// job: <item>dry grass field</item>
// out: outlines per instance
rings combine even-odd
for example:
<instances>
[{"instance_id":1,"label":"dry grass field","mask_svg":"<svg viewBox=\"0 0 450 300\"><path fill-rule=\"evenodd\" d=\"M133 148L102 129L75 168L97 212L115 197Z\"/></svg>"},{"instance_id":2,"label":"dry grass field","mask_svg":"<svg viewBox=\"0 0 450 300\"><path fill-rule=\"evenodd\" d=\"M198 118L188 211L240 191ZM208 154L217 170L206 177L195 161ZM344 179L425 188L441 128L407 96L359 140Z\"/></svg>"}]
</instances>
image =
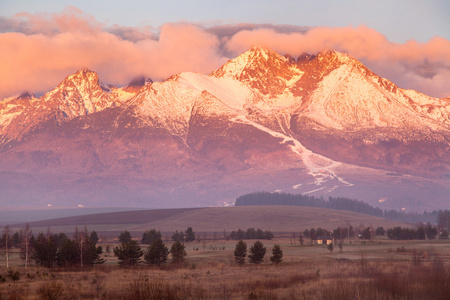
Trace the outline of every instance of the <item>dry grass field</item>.
<instances>
[{"instance_id":1,"label":"dry grass field","mask_svg":"<svg viewBox=\"0 0 450 300\"><path fill-rule=\"evenodd\" d=\"M101 238L99 243L106 251L102 254L106 264L93 267L75 268L43 268L34 266L26 268L16 249L12 252L10 258L10 268L6 269L4 252L0 252L0 299L378 299L450 299L450 240L392 241L384 237L377 237L371 241L363 241L355 239L345 240L341 252L336 245L332 253L326 247L307 240L301 246L298 240L292 240L292 233L299 233L311 227L331 229L350 224L355 227L360 225L389 228L393 226L410 226L401 223L350 212L319 208L268 206L261 207L204 208L194 209L159 210L101 214L29 223L34 233L46 231L49 226L53 233L73 232L75 226L86 226L89 231L96 230ZM162 231L166 245L171 248L170 235L174 230L184 230L191 225L201 240L185 244L187 255L183 264L177 266L169 261L160 267L150 266L144 264L134 267L120 267L111 250L117 245L118 231L129 230L135 239L140 239L143 231L153 228ZM261 265L245 264L240 266L235 263L233 253L237 241L223 239L223 232L250 227L275 232L275 239L262 242L268 251ZM272 265L269 258L274 244L279 244L284 253L283 262L277 265ZM255 240L246 240L249 248Z\"/></svg>"},{"instance_id":2,"label":"dry grass field","mask_svg":"<svg viewBox=\"0 0 450 300\"><path fill-rule=\"evenodd\" d=\"M194 242L186 244L187 255L184 264L178 265L169 262L160 267L143 265L135 267L119 267L112 253L103 253L107 261L104 265L88 268L66 269L50 269L35 267L24 268L17 252L12 253L9 272L5 267L3 258L0 271L0 299L449 299L450 283L450 241L392 241L384 239L363 242L355 240L345 242L341 254L337 248L332 254L325 246L313 244L293 245L290 239L284 238L270 241L263 241L267 251L264 263L260 265L247 264L240 266L234 262L233 251L237 241ZM280 244L284 253L283 262L278 265L271 265L269 258L274 243ZM255 241L248 240L249 246Z\"/></svg>"}]
</instances>

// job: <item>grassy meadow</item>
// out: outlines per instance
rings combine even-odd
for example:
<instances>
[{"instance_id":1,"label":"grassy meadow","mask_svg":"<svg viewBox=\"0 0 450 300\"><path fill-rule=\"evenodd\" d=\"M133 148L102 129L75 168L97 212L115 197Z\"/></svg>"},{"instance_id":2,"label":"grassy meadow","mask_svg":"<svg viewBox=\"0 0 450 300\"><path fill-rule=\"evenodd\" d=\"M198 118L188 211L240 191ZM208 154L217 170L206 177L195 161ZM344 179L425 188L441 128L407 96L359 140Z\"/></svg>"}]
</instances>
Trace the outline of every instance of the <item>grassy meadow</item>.
<instances>
[{"instance_id":1,"label":"grassy meadow","mask_svg":"<svg viewBox=\"0 0 450 300\"><path fill-rule=\"evenodd\" d=\"M6 269L3 255L1 267L0 299L448 299L450 288L450 241L392 241L381 238L372 242L353 240L344 242L341 254L337 246L332 254L324 245L308 244L300 246L297 240L295 246L291 238L275 238L274 240L262 242L267 249L264 263L260 265L247 264L240 266L234 262L233 252L236 242L222 240L186 243L187 255L184 264L178 265L168 262L160 267L142 265L135 267L120 267L112 253L103 253L106 264L93 267L63 269L51 269L36 267L24 267L17 251L12 252L10 259L10 269ZM282 263L275 265L271 264L269 258L274 243L280 244L284 254ZM103 248L117 246L115 242L103 242ZM247 240L247 246L253 244L254 240Z\"/></svg>"},{"instance_id":2,"label":"grassy meadow","mask_svg":"<svg viewBox=\"0 0 450 300\"><path fill-rule=\"evenodd\" d=\"M386 229L392 226L409 226L397 222L341 211L284 207L263 208L250 210L239 208L232 213L233 209L224 209L223 215L219 214L218 208L152 212L150 221L142 211L135 215L128 213L127 217L119 214L60 219L30 223L34 234L49 226L53 233L72 230L76 226L98 231L100 239L99 243L105 251L102 256L107 262L94 267L72 268L44 268L32 266L26 269L17 249L13 249L7 270L4 252L0 252L0 299L450 299L450 240L393 241L383 237L376 237L371 241L344 239L342 253L336 244L332 253L326 247L305 239L301 246L297 234L312 227L321 227L330 230L344 224L382 226ZM159 267L142 264L134 267L120 267L112 249L118 245L117 237L119 231L130 230L134 238L140 240L143 231L153 228L161 230L166 246L171 247L170 235L175 230L184 230L191 225L200 239L190 243L185 243L187 255L184 262L178 265L170 262L170 255L167 263ZM245 230L249 227L260 228L275 232L274 240L261 240L267 250L263 263L259 265L248 264L237 265L232 255L237 241L224 239L224 234L240 228ZM284 255L281 264L273 265L270 261L271 250L276 243L280 245ZM248 249L256 240L246 240ZM295 231L297 239L292 238ZM141 245L144 250L148 245ZM279 222L275 219L283 217Z\"/></svg>"}]
</instances>

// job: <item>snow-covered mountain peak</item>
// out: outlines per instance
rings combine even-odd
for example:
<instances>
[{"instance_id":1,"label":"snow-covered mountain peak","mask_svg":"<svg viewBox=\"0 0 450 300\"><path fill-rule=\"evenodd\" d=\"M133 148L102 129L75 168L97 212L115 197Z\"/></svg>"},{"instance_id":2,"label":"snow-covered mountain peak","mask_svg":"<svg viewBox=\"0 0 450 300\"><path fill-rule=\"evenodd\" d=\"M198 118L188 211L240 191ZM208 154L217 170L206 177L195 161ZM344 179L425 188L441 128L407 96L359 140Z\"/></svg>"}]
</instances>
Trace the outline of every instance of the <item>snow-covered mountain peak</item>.
<instances>
[{"instance_id":1,"label":"snow-covered mountain peak","mask_svg":"<svg viewBox=\"0 0 450 300\"><path fill-rule=\"evenodd\" d=\"M27 92L29 91L24 91L26 92L21 93L18 98L18 99L25 100L30 100L34 98L35 98L34 94Z\"/></svg>"},{"instance_id":2,"label":"snow-covered mountain peak","mask_svg":"<svg viewBox=\"0 0 450 300\"><path fill-rule=\"evenodd\" d=\"M46 114L52 111L58 111L63 112L61 119L69 120L77 116L84 115L102 110L107 107L115 105L115 102L99 83L99 78L97 73L87 68L82 68L75 73L66 77L56 88L42 96L36 105L36 111Z\"/></svg>"},{"instance_id":3,"label":"snow-covered mountain peak","mask_svg":"<svg viewBox=\"0 0 450 300\"><path fill-rule=\"evenodd\" d=\"M297 67L295 63L293 63L287 58L267 48L261 47L254 47L237 57L229 61L219 69L213 72L210 76L220 78L229 78L238 80L265 96L272 98L284 94L287 87L294 81L298 80L303 73Z\"/></svg>"},{"instance_id":4,"label":"snow-covered mountain peak","mask_svg":"<svg viewBox=\"0 0 450 300\"><path fill-rule=\"evenodd\" d=\"M85 67L83 67L73 74L68 76L61 84L68 84L68 82L72 82L79 85L80 84L85 84L87 83L91 85L99 85L99 81L98 74L95 72Z\"/></svg>"},{"instance_id":5,"label":"snow-covered mountain peak","mask_svg":"<svg viewBox=\"0 0 450 300\"><path fill-rule=\"evenodd\" d=\"M285 57L265 47L254 47L235 58L230 60L224 65L220 68L212 73L211 75L215 77L225 77L239 79L244 76L248 72L252 70L257 70L262 71L267 67L273 67L275 66L280 67L286 64L289 64L289 60Z\"/></svg>"},{"instance_id":6,"label":"snow-covered mountain peak","mask_svg":"<svg viewBox=\"0 0 450 300\"><path fill-rule=\"evenodd\" d=\"M245 52L242 56L244 56L261 59L261 58L265 60L277 59L283 61L287 61L288 59L269 48L264 46L253 46L252 48Z\"/></svg>"},{"instance_id":7,"label":"snow-covered mountain peak","mask_svg":"<svg viewBox=\"0 0 450 300\"><path fill-rule=\"evenodd\" d=\"M338 67L343 64L350 64L362 66L360 62L348 54L344 52L333 50L327 49L315 54L304 53L297 58L297 64L299 68L305 71L310 71L313 69L322 71L326 69L334 69Z\"/></svg>"},{"instance_id":8,"label":"snow-covered mountain peak","mask_svg":"<svg viewBox=\"0 0 450 300\"><path fill-rule=\"evenodd\" d=\"M332 49L327 49L320 51L317 55L317 57L325 57L338 59L343 60L348 60L353 58L347 54L349 53L339 51Z\"/></svg>"},{"instance_id":9,"label":"snow-covered mountain peak","mask_svg":"<svg viewBox=\"0 0 450 300\"><path fill-rule=\"evenodd\" d=\"M134 90L139 89L152 83L153 83L152 79L144 76L139 76L134 78L123 88L126 89L132 89Z\"/></svg>"},{"instance_id":10,"label":"snow-covered mountain peak","mask_svg":"<svg viewBox=\"0 0 450 300\"><path fill-rule=\"evenodd\" d=\"M121 88L115 88L111 89L113 96L114 97L118 99L122 102L126 102L125 101L130 99L137 94L145 87L149 86L153 83L152 79L149 78L144 76L138 76L134 78L128 83L128 84Z\"/></svg>"}]
</instances>

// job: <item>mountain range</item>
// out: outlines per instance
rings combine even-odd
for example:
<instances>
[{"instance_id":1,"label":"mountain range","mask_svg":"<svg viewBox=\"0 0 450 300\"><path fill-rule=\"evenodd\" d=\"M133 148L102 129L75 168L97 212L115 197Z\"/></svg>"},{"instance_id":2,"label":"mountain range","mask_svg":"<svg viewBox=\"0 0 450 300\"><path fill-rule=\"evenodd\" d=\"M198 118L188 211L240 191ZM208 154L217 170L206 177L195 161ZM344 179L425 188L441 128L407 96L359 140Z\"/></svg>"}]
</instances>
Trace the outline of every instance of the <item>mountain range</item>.
<instances>
[{"instance_id":1,"label":"mountain range","mask_svg":"<svg viewBox=\"0 0 450 300\"><path fill-rule=\"evenodd\" d=\"M388 80L377 75L346 53L328 50L313 55L305 54L295 58L261 47L254 47L207 75L187 72L175 75L162 82L153 82L150 78L138 77L123 87L101 84L96 72L84 68L64 79L57 87L38 98L28 93L0 100L0 205L35 207L51 205L57 207L89 206L180 207L230 205L241 194L258 191L276 191L357 198L381 208L411 210L450 208L450 98L437 99L412 90L403 89Z\"/></svg>"}]
</instances>

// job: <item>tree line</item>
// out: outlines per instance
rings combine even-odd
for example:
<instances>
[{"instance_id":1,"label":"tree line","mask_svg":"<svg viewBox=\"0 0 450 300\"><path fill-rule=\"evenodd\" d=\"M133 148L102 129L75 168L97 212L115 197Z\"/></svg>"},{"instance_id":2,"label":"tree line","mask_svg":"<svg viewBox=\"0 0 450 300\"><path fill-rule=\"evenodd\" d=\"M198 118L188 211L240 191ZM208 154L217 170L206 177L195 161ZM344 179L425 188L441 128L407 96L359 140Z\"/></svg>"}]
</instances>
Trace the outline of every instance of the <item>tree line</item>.
<instances>
[{"instance_id":1,"label":"tree line","mask_svg":"<svg viewBox=\"0 0 450 300\"><path fill-rule=\"evenodd\" d=\"M429 222L433 223L438 222L439 226L449 231L450 221L450 210L435 210L431 212L424 211L422 214L418 213L398 211L394 210L383 210L356 199L352 199L343 197L328 197L327 200L322 197L317 197L309 195L284 193L259 192L239 196L235 202L235 206L279 205L304 206L326 208L351 211L394 220L411 223Z\"/></svg>"},{"instance_id":2,"label":"tree line","mask_svg":"<svg viewBox=\"0 0 450 300\"><path fill-rule=\"evenodd\" d=\"M263 243L258 240L249 248L248 255L248 261L253 264L258 264L263 263L266 252L266 247L264 247ZM247 243L242 240L239 240L236 245L233 253L237 264L241 265L245 264L247 255ZM277 264L282 262L283 252L279 244L275 244L272 250L272 255L270 259L273 264Z\"/></svg>"},{"instance_id":3,"label":"tree line","mask_svg":"<svg viewBox=\"0 0 450 300\"><path fill-rule=\"evenodd\" d=\"M105 263L105 260L100 256L103 252L103 247L96 245L99 240L97 233L95 231L89 232L86 227L81 231L76 227L72 238L68 237L65 233L53 234L49 229L46 233L41 232L34 236L30 227L26 224L25 228L12 234L9 225L4 228L0 241L0 245L1 249L5 249L6 267L9 268L9 252L12 248L16 248L20 249L21 258L25 260L25 268L33 261L37 265L50 268L57 267L92 266ZM160 265L166 262L169 254L172 256L172 261L178 264L184 261L186 254L184 241L189 242L195 240L195 233L190 226L186 231L182 232L177 231L173 234L172 238L174 242L169 250L164 244L162 240L160 231L153 229L144 232L141 242L150 246L143 250L137 240L133 239L129 231L125 231L120 233L118 237L120 244L112 250L117 258L120 265L129 266L137 265L143 262L150 264L155 264Z\"/></svg>"},{"instance_id":4,"label":"tree line","mask_svg":"<svg viewBox=\"0 0 450 300\"><path fill-rule=\"evenodd\" d=\"M438 228L434 227L429 224L425 226L421 226L416 229L396 227L387 230L387 238L394 240L423 240L427 239L434 240L438 235ZM444 229L438 237L442 239L447 239L449 236L448 232Z\"/></svg>"},{"instance_id":5,"label":"tree line","mask_svg":"<svg viewBox=\"0 0 450 300\"><path fill-rule=\"evenodd\" d=\"M9 250L14 247L20 249L21 256L25 261L25 267L29 266L32 259L38 266L53 267L93 266L106 262L101 256L103 252L102 247L96 245L99 239L95 231L89 232L86 227L80 231L77 226L71 239L65 233L53 234L49 230L45 233L41 232L35 237L27 224L24 229L12 234L9 225L5 227L0 240L0 247L5 250L6 264L9 268ZM142 236L141 243L149 245L146 249L142 248L137 240L133 238L128 231L121 232L118 237L120 244L112 250L120 265L133 266L144 262L153 265L160 265L166 263L170 254L174 263L182 263L186 254L184 242L192 242L197 238L191 226L185 231L175 231L172 236L173 243L170 249L162 241L161 232L154 229L146 230ZM336 228L331 232L323 228L316 228L306 229L298 238L303 246L303 238L314 240L322 236L330 236L341 241L346 238L357 237L361 239L371 239L376 235L387 235L388 239L399 240L418 240L442 238L448 238L448 231L444 229L439 233L437 228L429 223L420 226L416 229L396 227L386 230L382 227L373 228L361 226L354 228L350 225ZM266 250L260 239L273 239L273 234L269 231L264 231L260 229L248 228L246 232L240 229L231 233L230 238L238 240L234 253L237 264L245 263L247 252L247 244L242 240L247 239L258 239L250 248L248 258L250 263L262 263ZM282 252L280 246L275 244L271 260L274 264L281 262ZM333 252L333 247L329 246L329 250ZM296 237L293 233L294 244Z\"/></svg>"},{"instance_id":6,"label":"tree line","mask_svg":"<svg viewBox=\"0 0 450 300\"><path fill-rule=\"evenodd\" d=\"M172 256L172 262L178 264L182 263L186 255L185 246L182 241L191 241L195 240L195 233L190 226L185 232L180 232L176 231L172 236L174 242L169 250L162 240L160 231L153 229L144 232L141 241L144 244L149 244L146 250L143 250L137 241L133 239L130 233L126 231L120 233L119 238L120 245L114 248L114 254L117 258L120 265L125 266L133 266L138 265L144 262L151 265L157 265L159 266L167 262L169 254Z\"/></svg>"},{"instance_id":7,"label":"tree line","mask_svg":"<svg viewBox=\"0 0 450 300\"><path fill-rule=\"evenodd\" d=\"M29 266L32 259L38 266L51 267L91 266L104 263L104 260L99 256L103 251L102 247L96 245L98 241L97 233L93 231L89 233L86 228L80 230L76 226L74 235L71 239L65 233L53 234L49 229L46 233L42 232L38 233L36 237L32 234L30 227L26 224L25 228L11 235L9 226L5 227L0 243L0 247L5 250L7 265L7 269L9 266L9 250L14 247L20 249L20 254L25 263L25 267Z\"/></svg>"},{"instance_id":8,"label":"tree line","mask_svg":"<svg viewBox=\"0 0 450 300\"><path fill-rule=\"evenodd\" d=\"M229 236L231 240L256 239L269 240L273 239L274 235L272 232L267 230L265 231L259 228L255 230L254 228L248 228L246 231L239 229L236 231L232 231Z\"/></svg>"}]
</instances>

